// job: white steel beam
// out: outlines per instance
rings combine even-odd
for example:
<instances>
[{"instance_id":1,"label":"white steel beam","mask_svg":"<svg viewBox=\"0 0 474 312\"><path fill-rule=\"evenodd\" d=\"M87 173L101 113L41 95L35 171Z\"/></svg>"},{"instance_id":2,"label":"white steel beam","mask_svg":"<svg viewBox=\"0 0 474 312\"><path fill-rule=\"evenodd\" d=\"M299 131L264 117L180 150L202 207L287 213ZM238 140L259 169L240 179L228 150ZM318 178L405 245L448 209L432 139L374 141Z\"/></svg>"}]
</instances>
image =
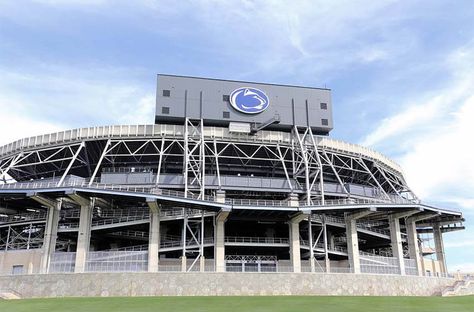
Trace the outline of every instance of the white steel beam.
<instances>
[{"instance_id":1,"label":"white steel beam","mask_svg":"<svg viewBox=\"0 0 474 312\"><path fill-rule=\"evenodd\" d=\"M65 178L69 172L77 158L82 149L85 145L85 142L82 142L74 155L71 160L68 166L62 176L57 185L58 187L61 186L64 181Z\"/></svg>"}]
</instances>

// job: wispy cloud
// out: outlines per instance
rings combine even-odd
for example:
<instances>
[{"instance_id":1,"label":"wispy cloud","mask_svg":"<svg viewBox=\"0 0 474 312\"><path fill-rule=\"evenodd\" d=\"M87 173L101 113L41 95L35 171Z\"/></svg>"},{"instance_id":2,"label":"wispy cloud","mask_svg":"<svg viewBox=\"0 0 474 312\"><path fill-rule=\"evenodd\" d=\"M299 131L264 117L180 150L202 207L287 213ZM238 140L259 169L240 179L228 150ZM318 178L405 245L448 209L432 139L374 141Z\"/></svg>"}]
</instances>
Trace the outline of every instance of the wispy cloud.
<instances>
[{"instance_id":1,"label":"wispy cloud","mask_svg":"<svg viewBox=\"0 0 474 312\"><path fill-rule=\"evenodd\" d=\"M470 44L455 51L448 57L446 64L439 64L449 68L452 80L444 89L432 90L425 90L426 94L420 94L419 101L412 99L404 105L401 111L393 116L383 119L377 127L363 139L362 144L370 145L383 150L389 150L395 145L400 153L397 157L405 171L409 185L424 199L435 201L451 201L456 204L463 204L467 208L474 209L474 206L468 207L474 200L472 189L474 189L474 170L472 163L474 152L474 145L471 137L474 132L474 91L472 87L474 83L474 44Z\"/></svg>"},{"instance_id":2,"label":"wispy cloud","mask_svg":"<svg viewBox=\"0 0 474 312\"><path fill-rule=\"evenodd\" d=\"M32 71L13 71L0 68L0 108L4 122L0 123L0 144L5 144L15 139L73 127L87 127L92 125L113 124L153 123L153 119L155 100L153 89L149 90L138 81L132 77L130 70L100 68L78 69L65 66L50 66L42 64L34 67ZM16 131L11 131L12 126Z\"/></svg>"}]
</instances>

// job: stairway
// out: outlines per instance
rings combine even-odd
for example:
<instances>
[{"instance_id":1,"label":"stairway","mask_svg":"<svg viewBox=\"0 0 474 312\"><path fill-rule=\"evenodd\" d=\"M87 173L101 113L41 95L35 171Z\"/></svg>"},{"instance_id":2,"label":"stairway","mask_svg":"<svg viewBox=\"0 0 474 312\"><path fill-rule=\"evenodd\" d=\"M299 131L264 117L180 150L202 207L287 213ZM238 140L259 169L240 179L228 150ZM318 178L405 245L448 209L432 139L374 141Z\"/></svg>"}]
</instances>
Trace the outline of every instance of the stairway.
<instances>
[{"instance_id":1,"label":"stairway","mask_svg":"<svg viewBox=\"0 0 474 312\"><path fill-rule=\"evenodd\" d=\"M446 288L441 292L441 296L459 296L474 295L474 279L472 278L464 278L466 279L456 281L454 285Z\"/></svg>"}]
</instances>

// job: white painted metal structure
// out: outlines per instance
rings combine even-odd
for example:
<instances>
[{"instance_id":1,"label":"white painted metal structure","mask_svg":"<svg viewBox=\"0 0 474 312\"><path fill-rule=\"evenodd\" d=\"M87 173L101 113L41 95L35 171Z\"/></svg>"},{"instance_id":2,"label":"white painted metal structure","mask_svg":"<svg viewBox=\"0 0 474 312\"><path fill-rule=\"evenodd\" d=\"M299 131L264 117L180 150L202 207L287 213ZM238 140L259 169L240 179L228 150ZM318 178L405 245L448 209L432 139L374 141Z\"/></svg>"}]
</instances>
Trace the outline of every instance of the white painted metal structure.
<instances>
[{"instance_id":1,"label":"white painted metal structure","mask_svg":"<svg viewBox=\"0 0 474 312\"><path fill-rule=\"evenodd\" d=\"M0 148L0 179L9 182L0 186L0 248L5 251L43 248L41 272L64 271L197 271L237 271L293 271L401 274L423 274L417 230L434 232L443 273L447 273L441 233L462 228L462 213L428 206L421 203L406 184L400 168L396 163L379 153L364 147L314 135L309 128L295 128L290 132L260 130L255 135L229 132L227 128L203 126L203 121L186 119L184 125L127 125L85 128L22 139Z\"/></svg>"}]
</instances>

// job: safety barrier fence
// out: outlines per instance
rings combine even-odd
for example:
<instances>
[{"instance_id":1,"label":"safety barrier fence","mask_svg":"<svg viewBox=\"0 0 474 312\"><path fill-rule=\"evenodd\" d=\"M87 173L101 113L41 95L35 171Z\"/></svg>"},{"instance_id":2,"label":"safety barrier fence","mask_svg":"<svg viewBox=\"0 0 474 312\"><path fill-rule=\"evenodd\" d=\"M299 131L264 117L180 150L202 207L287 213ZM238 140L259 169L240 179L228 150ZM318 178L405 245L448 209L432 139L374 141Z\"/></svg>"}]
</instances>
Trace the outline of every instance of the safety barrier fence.
<instances>
[{"instance_id":1,"label":"safety barrier fence","mask_svg":"<svg viewBox=\"0 0 474 312\"><path fill-rule=\"evenodd\" d=\"M46 189L66 187L72 187L93 189L151 194L183 199L189 199L210 202L214 203L216 198L210 195L202 195L189 191L186 193L182 191L165 189L158 188L155 184L145 185L111 184L113 183L100 183L95 179L92 183L86 179L69 179L60 184L60 180L37 181L0 184L0 189ZM409 205L420 204L417 201L409 200L399 196L389 196L389 198L346 198L323 200L299 201L299 206L303 207L310 206L336 206L359 205L396 204L404 204ZM253 206L276 207L287 207L291 206L290 200L264 200L238 199L226 198L225 203L230 205L239 206Z\"/></svg>"}]
</instances>

